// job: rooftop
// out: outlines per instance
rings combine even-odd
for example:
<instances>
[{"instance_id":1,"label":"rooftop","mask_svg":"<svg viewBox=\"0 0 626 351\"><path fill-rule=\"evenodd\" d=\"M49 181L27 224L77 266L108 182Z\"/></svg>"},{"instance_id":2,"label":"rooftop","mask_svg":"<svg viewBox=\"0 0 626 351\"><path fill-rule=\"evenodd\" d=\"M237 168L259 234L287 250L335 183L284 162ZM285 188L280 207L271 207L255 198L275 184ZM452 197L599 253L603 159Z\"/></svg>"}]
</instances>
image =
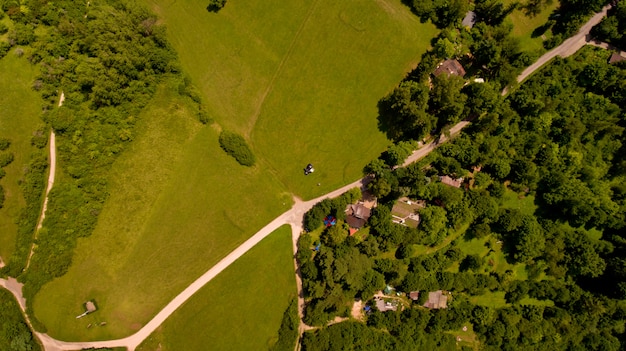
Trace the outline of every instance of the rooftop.
<instances>
[{"instance_id":1,"label":"rooftop","mask_svg":"<svg viewBox=\"0 0 626 351\"><path fill-rule=\"evenodd\" d=\"M438 76L444 73L448 75L456 75L462 77L466 74L465 70L459 61L453 59L449 59L439 64L439 66L434 70L433 75Z\"/></svg>"},{"instance_id":2,"label":"rooftop","mask_svg":"<svg viewBox=\"0 0 626 351\"><path fill-rule=\"evenodd\" d=\"M455 179L451 177L446 175L447 176L441 176L439 177L440 181L444 184L458 188L460 188L463 182L463 178L457 178Z\"/></svg>"},{"instance_id":3,"label":"rooftop","mask_svg":"<svg viewBox=\"0 0 626 351\"><path fill-rule=\"evenodd\" d=\"M89 313L96 311L96 307L94 303L91 301L87 301L85 305L87 312L91 312Z\"/></svg>"},{"instance_id":4,"label":"rooftop","mask_svg":"<svg viewBox=\"0 0 626 351\"><path fill-rule=\"evenodd\" d=\"M420 209L426 207L426 202L423 200L411 200L406 197L404 197L397 200L393 207L391 212L392 216L392 221L396 223L416 228L418 226L420 218L417 212Z\"/></svg>"},{"instance_id":5,"label":"rooftop","mask_svg":"<svg viewBox=\"0 0 626 351\"><path fill-rule=\"evenodd\" d=\"M609 64L612 64L618 62L625 61L626 59L626 57L622 56L618 53L614 52L609 59Z\"/></svg>"},{"instance_id":6,"label":"rooftop","mask_svg":"<svg viewBox=\"0 0 626 351\"><path fill-rule=\"evenodd\" d=\"M443 294L443 290L439 290L434 292L429 292L428 299L428 301L423 306L432 309L438 309L447 308L447 302L448 296Z\"/></svg>"},{"instance_id":7,"label":"rooftop","mask_svg":"<svg viewBox=\"0 0 626 351\"><path fill-rule=\"evenodd\" d=\"M462 21L462 25L466 27L472 28L476 22L476 13L472 11L468 11Z\"/></svg>"},{"instance_id":8,"label":"rooftop","mask_svg":"<svg viewBox=\"0 0 626 351\"><path fill-rule=\"evenodd\" d=\"M376 299L376 307L379 311L383 312L391 310L394 311L398 310L397 309L397 304L391 302L387 302L383 299L378 298L380 299Z\"/></svg>"}]
</instances>

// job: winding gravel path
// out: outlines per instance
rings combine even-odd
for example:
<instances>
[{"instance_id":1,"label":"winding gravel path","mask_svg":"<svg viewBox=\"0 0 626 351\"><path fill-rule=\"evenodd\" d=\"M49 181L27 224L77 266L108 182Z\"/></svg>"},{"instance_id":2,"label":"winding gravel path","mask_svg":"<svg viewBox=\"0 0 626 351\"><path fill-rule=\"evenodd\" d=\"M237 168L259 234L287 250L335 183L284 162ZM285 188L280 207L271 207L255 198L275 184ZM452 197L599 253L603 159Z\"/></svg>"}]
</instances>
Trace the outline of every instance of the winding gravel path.
<instances>
[{"instance_id":1,"label":"winding gravel path","mask_svg":"<svg viewBox=\"0 0 626 351\"><path fill-rule=\"evenodd\" d=\"M34 238L25 267L23 271L25 271L29 268L32 257L36 246L35 241L39 232L42 227L43 221L45 217L46 212L48 203L48 196L54 184L55 179L56 167L56 143L55 134L53 129L51 129L49 140L49 157L50 163L48 180L46 189L44 202L41 211L37 225ZM59 100L58 107L62 106L65 99L64 93L62 92Z\"/></svg>"}]
</instances>

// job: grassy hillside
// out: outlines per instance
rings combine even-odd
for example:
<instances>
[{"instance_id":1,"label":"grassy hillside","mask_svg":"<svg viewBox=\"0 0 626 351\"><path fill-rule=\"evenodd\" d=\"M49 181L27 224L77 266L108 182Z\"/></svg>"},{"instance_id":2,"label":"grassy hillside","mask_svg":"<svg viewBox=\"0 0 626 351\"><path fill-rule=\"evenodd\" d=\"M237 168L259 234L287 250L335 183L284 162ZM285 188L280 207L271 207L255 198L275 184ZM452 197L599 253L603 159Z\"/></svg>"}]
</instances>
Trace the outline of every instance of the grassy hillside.
<instances>
[{"instance_id":1,"label":"grassy hillside","mask_svg":"<svg viewBox=\"0 0 626 351\"><path fill-rule=\"evenodd\" d=\"M153 102L140 118L137 136L131 147L117 160L112 169L111 194L99 218L98 224L92 236L79 241L72 267L66 275L44 286L34 301L36 315L48 328L50 334L61 339L76 340L101 339L125 336L145 323L186 286L270 220L291 206L291 199L282 194L277 181L269 174L258 169L241 166L220 150L217 139L219 133L210 127L203 127L190 115L185 102L177 98L174 85L161 87ZM99 306L99 312L77 321L74 316L81 313L83 302L94 298ZM106 321L108 326L86 330L86 324Z\"/></svg>"},{"instance_id":2,"label":"grassy hillside","mask_svg":"<svg viewBox=\"0 0 626 351\"><path fill-rule=\"evenodd\" d=\"M422 53L428 48L430 39L435 35L434 27L422 24L400 1L389 0L371 1L322 1L312 10L309 20L304 23L299 37L294 39L293 49L278 74L264 103L252 136L254 146L288 187L301 196L308 198L335 188L359 177L365 164L386 148L388 142L384 134L377 130L377 101L394 87L417 62ZM316 172L308 177L302 177L302 168L309 163L316 165Z\"/></svg>"},{"instance_id":3,"label":"grassy hillside","mask_svg":"<svg viewBox=\"0 0 626 351\"><path fill-rule=\"evenodd\" d=\"M520 39L520 45L523 51L534 52L540 53L540 52L544 51L543 44L544 39L549 39L552 35L551 30L543 34L544 38L541 37L533 34L534 31L548 22L549 17L555 9L557 9L559 5L559 1L552 1L552 3L544 7L538 15L534 16L530 15L524 10L520 8L512 12L508 18L513 26L512 34ZM512 3L512 1L505 1L505 3Z\"/></svg>"},{"instance_id":4,"label":"grassy hillside","mask_svg":"<svg viewBox=\"0 0 626 351\"><path fill-rule=\"evenodd\" d=\"M0 138L9 138L12 146L6 151L13 153L15 158L11 164L4 168L6 175L0 181L6 195L4 206L0 211L0 255L6 262L14 251L17 228L15 222L20 210L25 204L18 182L23 173L23 168L28 162L32 148L30 143L32 135L40 122L41 106L41 99L38 93L31 89L32 84L38 68L31 65L25 57L17 57L12 51L6 57L0 59Z\"/></svg>"},{"instance_id":5,"label":"grassy hillside","mask_svg":"<svg viewBox=\"0 0 626 351\"><path fill-rule=\"evenodd\" d=\"M291 230L287 225L278 229L202 289L180 309L173 314L167 321L140 346L137 350L154 350L159 348L163 351L172 350L206 351L211 350L264 350L274 342L281 322L282 315L288 304L289 298L296 295L295 280L291 250Z\"/></svg>"},{"instance_id":6,"label":"grassy hillside","mask_svg":"<svg viewBox=\"0 0 626 351\"><path fill-rule=\"evenodd\" d=\"M50 335L64 340L90 340L123 337L138 329L183 288L268 222L292 206L291 191L301 196L310 197L357 178L364 164L385 148L386 142L376 125L376 102L415 64L434 33L433 26L420 24L397 0L375 2L355 1L342 6L330 1L275 3L256 1L245 3L232 0L217 14L205 11L206 3L194 0L181 3L147 1L166 23L170 39L180 55L183 66L199 89L211 115L222 127L239 132L248 138L259 160L256 167L242 167L220 149L218 143L219 128L200 127L182 99L176 98L176 83L162 88L139 120L133 142L111 168L110 193L92 237L79 240L72 266L66 275L47 284L34 299L35 316L47 326ZM98 312L77 321L74 316L82 312L82 303L94 298L99 306ZM297 121L286 111L305 112L310 116L299 128L285 129ZM302 162L319 162L318 171L306 179L301 173ZM106 326L86 329L86 325L106 322ZM307 149L315 159L302 158ZM279 320L284 308L275 310Z\"/></svg>"},{"instance_id":7,"label":"grassy hillside","mask_svg":"<svg viewBox=\"0 0 626 351\"><path fill-rule=\"evenodd\" d=\"M386 148L387 141L376 125L377 101L388 91L415 65L436 31L433 26L420 23L400 1L394 0L336 2L327 0L282 2L274 1L243 2L232 0L218 13L209 13L204 9L207 3L197 0L175 3L165 0L145 0L163 19L168 27L169 37L179 53L183 66L201 90L214 118L225 128L236 130L250 137L255 151L290 190L304 198L311 198L358 178L365 163ZM302 177L302 168L312 162L318 171L308 177Z\"/></svg>"}]
</instances>

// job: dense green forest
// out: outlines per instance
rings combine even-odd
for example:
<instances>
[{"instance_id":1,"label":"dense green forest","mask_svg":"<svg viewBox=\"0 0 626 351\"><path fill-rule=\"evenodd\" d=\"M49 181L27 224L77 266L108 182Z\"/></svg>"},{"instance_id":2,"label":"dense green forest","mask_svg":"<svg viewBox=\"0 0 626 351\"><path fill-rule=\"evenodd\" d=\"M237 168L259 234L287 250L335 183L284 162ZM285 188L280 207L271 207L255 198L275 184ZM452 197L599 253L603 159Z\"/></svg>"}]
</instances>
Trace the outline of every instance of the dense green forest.
<instances>
[{"instance_id":1,"label":"dense green forest","mask_svg":"<svg viewBox=\"0 0 626 351\"><path fill-rule=\"evenodd\" d=\"M36 249L28 271L23 275L41 204L47 160L44 150L33 156L22 186L27 202L27 208L20 218L16 250L8 265L1 270L2 274L17 276L25 283L24 293L29 304L43 284L65 273L70 265L77 239L91 234L102 206L108 195L107 178L110 165L133 138L133 129L139 113L153 95L158 84L166 79L178 81L180 95L195 102L197 117L203 124L211 121L201 106L200 97L191 83L180 71L176 55L166 40L165 28L157 24L157 17L133 1L113 0L78 4L72 1L49 1L29 0L21 2L6 0L0 2L2 13L10 18L12 26L8 31L8 40L2 47L21 49L28 61L40 68L41 73L32 88L39 91L46 102L42 118L56 131L58 157L62 172L50 194L49 205L43 227L39 233ZM35 145L42 148L47 144L43 136ZM64 105L57 107L61 93L65 98Z\"/></svg>"},{"instance_id":2,"label":"dense green forest","mask_svg":"<svg viewBox=\"0 0 626 351\"><path fill-rule=\"evenodd\" d=\"M348 316L355 297L373 305L372 294L390 284L400 292L444 290L452 294L447 309L431 310L422 307L424 297L413 302L402 296L404 310L368 313L365 323L347 321L304 334L304 350L355 349L458 349L454 338L462 327L471 326L476 340L458 345L489 350L617 350L623 347L626 316L626 277L624 273L626 210L626 147L623 142L626 123L626 65L608 65L609 51L587 47L569 59L557 59L536 74L505 99L493 95L489 109L478 108L484 99L467 99L462 110L476 113L473 123L457 139L442 145L425 159L406 168L391 169L394 164L385 153L366 167L364 172L374 177L369 188L379 196L379 204L369 220L369 236L350 236L338 225L322 230L317 240L314 232L301 238L298 253L307 301L305 323L323 325L336 316ZM427 206L419 211L421 222L417 229L392 223L390 209L397 197L426 200ZM440 182L440 175L464 179L460 189ZM420 94L408 94L407 101L419 103ZM319 251L310 250L319 244Z\"/></svg>"},{"instance_id":3,"label":"dense green forest","mask_svg":"<svg viewBox=\"0 0 626 351\"><path fill-rule=\"evenodd\" d=\"M0 349L10 351L36 351L41 349L40 345L35 340L28 326L25 322L21 311L15 299L11 293L4 289L0 289Z\"/></svg>"}]
</instances>

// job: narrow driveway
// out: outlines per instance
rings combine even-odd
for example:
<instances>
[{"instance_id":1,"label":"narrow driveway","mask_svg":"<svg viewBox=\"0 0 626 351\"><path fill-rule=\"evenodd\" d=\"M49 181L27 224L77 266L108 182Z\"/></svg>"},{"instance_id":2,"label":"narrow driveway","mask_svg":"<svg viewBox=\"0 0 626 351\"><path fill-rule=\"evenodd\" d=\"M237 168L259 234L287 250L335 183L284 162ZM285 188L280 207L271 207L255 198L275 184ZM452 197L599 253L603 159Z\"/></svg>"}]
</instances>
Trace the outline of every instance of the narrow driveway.
<instances>
[{"instance_id":1,"label":"narrow driveway","mask_svg":"<svg viewBox=\"0 0 626 351\"><path fill-rule=\"evenodd\" d=\"M567 57L573 54L585 45L590 39L589 34L593 26L599 23L606 15L611 6L606 4L599 13L597 13L586 23L582 26L578 33L564 41L562 44L543 55L534 63L528 67L517 77L517 81L521 82L534 72L536 70L558 55L561 57Z\"/></svg>"}]
</instances>

